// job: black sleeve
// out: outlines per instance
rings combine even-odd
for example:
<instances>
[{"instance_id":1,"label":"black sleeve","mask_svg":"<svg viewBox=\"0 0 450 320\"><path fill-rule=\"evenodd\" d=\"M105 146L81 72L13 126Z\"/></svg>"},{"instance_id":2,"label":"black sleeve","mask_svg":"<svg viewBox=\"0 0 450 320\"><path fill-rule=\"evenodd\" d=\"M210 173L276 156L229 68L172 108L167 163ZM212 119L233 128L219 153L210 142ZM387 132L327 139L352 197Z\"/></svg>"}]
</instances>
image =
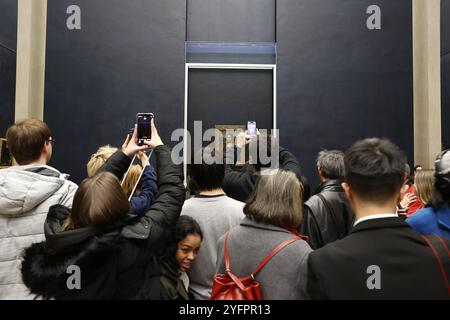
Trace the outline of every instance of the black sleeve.
<instances>
[{"instance_id":1,"label":"black sleeve","mask_svg":"<svg viewBox=\"0 0 450 320\"><path fill-rule=\"evenodd\" d=\"M256 182L256 178L252 172L245 170L237 170L233 164L233 153L227 149L225 160L225 170L224 179L222 185L223 189L228 196L239 201L246 201L249 195L252 191Z\"/></svg>"},{"instance_id":2,"label":"black sleeve","mask_svg":"<svg viewBox=\"0 0 450 320\"><path fill-rule=\"evenodd\" d=\"M181 165L176 165L172 162L170 149L166 146L159 146L153 150L156 158L158 189L154 202L136 224L124 227L122 233L124 237L147 239L150 244L157 242L163 237L168 229L175 223L179 216L185 199L185 191L183 183L183 171Z\"/></svg>"},{"instance_id":3,"label":"black sleeve","mask_svg":"<svg viewBox=\"0 0 450 320\"><path fill-rule=\"evenodd\" d=\"M281 169L292 171L300 178L301 176L301 172L300 165L296 157L290 152L284 148L280 147L279 150L279 164Z\"/></svg>"},{"instance_id":4,"label":"black sleeve","mask_svg":"<svg viewBox=\"0 0 450 320\"><path fill-rule=\"evenodd\" d=\"M313 252L309 255L308 264L308 269L307 292L310 298L314 300L323 300L328 299L328 298L322 287L320 277L315 267L315 262L316 258L314 252Z\"/></svg>"},{"instance_id":5,"label":"black sleeve","mask_svg":"<svg viewBox=\"0 0 450 320\"><path fill-rule=\"evenodd\" d=\"M102 172L108 172L112 173L120 180L121 180L123 176L128 169L130 164L131 164L132 159L126 155L120 150L119 150L114 153L98 171L97 173Z\"/></svg>"}]
</instances>

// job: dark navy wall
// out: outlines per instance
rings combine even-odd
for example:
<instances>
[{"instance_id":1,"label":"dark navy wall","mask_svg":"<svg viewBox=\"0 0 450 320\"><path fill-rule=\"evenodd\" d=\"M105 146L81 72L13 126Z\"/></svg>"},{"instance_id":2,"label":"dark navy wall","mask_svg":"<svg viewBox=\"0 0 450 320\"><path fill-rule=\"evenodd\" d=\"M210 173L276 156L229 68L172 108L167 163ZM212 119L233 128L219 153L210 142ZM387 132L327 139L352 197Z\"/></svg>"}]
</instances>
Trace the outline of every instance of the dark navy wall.
<instances>
[{"instance_id":1,"label":"dark navy wall","mask_svg":"<svg viewBox=\"0 0 450 320\"><path fill-rule=\"evenodd\" d=\"M173 128L183 128L184 88L184 53L186 5L184 1L174 0L95 0L48 0L46 75L45 96L45 118L52 130L57 142L51 164L61 170L71 174L73 180L79 182L86 174L85 165L90 155L100 146L106 144L121 145L128 130L134 124L136 112L155 112L158 129L164 141L168 144ZM66 26L66 8L73 3L81 8L81 30L68 30Z\"/></svg>"},{"instance_id":2,"label":"dark navy wall","mask_svg":"<svg viewBox=\"0 0 450 320\"><path fill-rule=\"evenodd\" d=\"M188 14L187 29L187 41L214 41L219 42L223 41L236 42L274 42L276 35L276 0L187 0L187 10Z\"/></svg>"},{"instance_id":3,"label":"dark navy wall","mask_svg":"<svg viewBox=\"0 0 450 320\"><path fill-rule=\"evenodd\" d=\"M441 113L442 139L443 146L445 149L450 148L450 77L450 0L441 0L441 81L441 104L442 108Z\"/></svg>"},{"instance_id":4,"label":"dark navy wall","mask_svg":"<svg viewBox=\"0 0 450 320\"><path fill-rule=\"evenodd\" d=\"M330 149L334 148L345 149L357 139L374 136L387 137L396 143L407 152L409 159L413 159L412 13L411 0L345 0L286 0L277 2L278 88L278 126L280 130L281 144L290 149L298 156L305 172L310 179L317 184L315 161L317 153L323 148ZM371 31L366 28L367 6L377 4L381 9L382 29Z\"/></svg>"},{"instance_id":5,"label":"dark navy wall","mask_svg":"<svg viewBox=\"0 0 450 320\"><path fill-rule=\"evenodd\" d=\"M125 129L131 125L136 111L151 111L156 113L163 139L168 142L172 129L183 127L184 81L184 41L277 41L278 85L277 100L281 145L290 148L301 161L305 175L316 183L315 162L316 153L322 148L346 148L357 139L370 136L386 136L404 148L411 160L413 153L412 48L412 17L411 0L284 0L280 1L258 0L191 0L187 2L176 0L95 0L48 0L48 13L45 108L45 117L58 141L52 165L71 173L77 182L85 175L84 165L89 155L100 145L110 143L118 145L122 142ZM66 28L66 7L72 3L81 6L82 30L70 31ZM367 7L373 4L380 5L382 13L382 30L371 31L366 28ZM201 85L205 78L200 71L196 87L188 89L201 92Z\"/></svg>"},{"instance_id":6,"label":"dark navy wall","mask_svg":"<svg viewBox=\"0 0 450 320\"><path fill-rule=\"evenodd\" d=\"M4 137L7 129L14 121L15 109L15 92L16 70L16 54L17 32L17 0L2 0L0 3L0 137Z\"/></svg>"}]
</instances>

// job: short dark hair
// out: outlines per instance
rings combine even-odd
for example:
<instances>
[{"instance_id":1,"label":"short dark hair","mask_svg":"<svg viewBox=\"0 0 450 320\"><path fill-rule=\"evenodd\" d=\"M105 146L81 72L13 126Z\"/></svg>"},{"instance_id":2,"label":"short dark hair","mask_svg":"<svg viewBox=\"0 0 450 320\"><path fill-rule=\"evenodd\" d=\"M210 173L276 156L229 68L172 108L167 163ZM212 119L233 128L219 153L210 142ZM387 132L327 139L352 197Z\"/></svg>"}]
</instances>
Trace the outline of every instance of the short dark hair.
<instances>
[{"instance_id":1,"label":"short dark hair","mask_svg":"<svg viewBox=\"0 0 450 320\"><path fill-rule=\"evenodd\" d=\"M39 159L45 142L49 140L51 136L51 132L46 123L36 119L26 119L16 123L7 129L6 136L9 150L19 165L27 164Z\"/></svg>"},{"instance_id":2,"label":"short dark hair","mask_svg":"<svg viewBox=\"0 0 450 320\"><path fill-rule=\"evenodd\" d=\"M405 181L405 168L406 158L403 152L394 144L387 139L370 138L358 141L351 146L345 153L344 161L345 165L345 176L346 180L354 194L366 201L373 203L381 204L391 199L400 189Z\"/></svg>"},{"instance_id":3,"label":"short dark hair","mask_svg":"<svg viewBox=\"0 0 450 320\"><path fill-rule=\"evenodd\" d=\"M345 174L344 157L344 153L339 150L323 150L319 152L317 160L317 165L321 170L323 177L329 179L343 179Z\"/></svg>"},{"instance_id":4,"label":"short dark hair","mask_svg":"<svg viewBox=\"0 0 450 320\"><path fill-rule=\"evenodd\" d=\"M191 164L189 164L188 169L188 174L193 178L197 185L199 191L216 189L221 187L224 179L225 171L225 167L222 160L220 163L209 161L204 162L210 156L213 158L217 156L218 151L210 147L204 147L198 151L192 158ZM194 159L201 156L201 164L195 164ZM223 160L223 156L218 157Z\"/></svg>"}]
</instances>

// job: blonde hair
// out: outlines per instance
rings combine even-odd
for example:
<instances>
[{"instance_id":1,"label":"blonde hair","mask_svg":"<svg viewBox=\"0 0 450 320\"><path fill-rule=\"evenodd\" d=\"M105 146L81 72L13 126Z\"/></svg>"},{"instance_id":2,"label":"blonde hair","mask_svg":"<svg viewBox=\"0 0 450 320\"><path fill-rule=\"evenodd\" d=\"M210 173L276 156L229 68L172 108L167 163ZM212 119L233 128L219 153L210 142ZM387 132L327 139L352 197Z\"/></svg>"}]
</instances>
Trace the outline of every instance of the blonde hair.
<instances>
[{"instance_id":1,"label":"blonde hair","mask_svg":"<svg viewBox=\"0 0 450 320\"><path fill-rule=\"evenodd\" d=\"M109 145L106 145L99 148L96 153L92 154L87 164L87 171L88 177L93 177L96 173L101 167L118 149Z\"/></svg>"},{"instance_id":2,"label":"blonde hair","mask_svg":"<svg viewBox=\"0 0 450 320\"><path fill-rule=\"evenodd\" d=\"M70 215L63 225L62 230L75 229L90 226L96 226L108 224L116 220L121 216L126 214L130 209L130 205L117 177L110 173L106 172L102 172L90 178L84 179L80 185L74 196L73 204Z\"/></svg>"},{"instance_id":3,"label":"blonde hair","mask_svg":"<svg viewBox=\"0 0 450 320\"><path fill-rule=\"evenodd\" d=\"M423 169L416 171L414 178L414 191L417 196L423 205L427 204L431 199L434 188L435 178L434 174L434 170L430 169Z\"/></svg>"},{"instance_id":4,"label":"blonde hair","mask_svg":"<svg viewBox=\"0 0 450 320\"><path fill-rule=\"evenodd\" d=\"M251 196L244 208L244 213L248 216L259 222L270 224L282 227L296 227L300 225L302 218L302 201L303 187L295 173L288 171L277 169L265 170L258 180Z\"/></svg>"},{"instance_id":5,"label":"blonde hair","mask_svg":"<svg viewBox=\"0 0 450 320\"><path fill-rule=\"evenodd\" d=\"M122 187L128 198L130 196L132 191L140 176L142 169L141 165L135 164L134 166L133 164L123 182ZM136 189L135 194L135 195L139 194L140 190Z\"/></svg>"}]
</instances>

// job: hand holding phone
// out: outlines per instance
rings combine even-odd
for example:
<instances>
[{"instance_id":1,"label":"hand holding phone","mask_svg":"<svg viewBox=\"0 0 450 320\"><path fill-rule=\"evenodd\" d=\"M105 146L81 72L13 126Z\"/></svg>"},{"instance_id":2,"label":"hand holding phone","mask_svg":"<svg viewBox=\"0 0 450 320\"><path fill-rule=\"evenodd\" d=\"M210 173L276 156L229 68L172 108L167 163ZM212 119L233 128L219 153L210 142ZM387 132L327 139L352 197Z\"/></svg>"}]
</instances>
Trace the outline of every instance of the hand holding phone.
<instances>
[{"instance_id":1,"label":"hand holding phone","mask_svg":"<svg viewBox=\"0 0 450 320\"><path fill-rule=\"evenodd\" d=\"M247 127L246 134L251 137L252 137L257 135L257 132L256 121L248 121L247 123Z\"/></svg>"},{"instance_id":2,"label":"hand holding phone","mask_svg":"<svg viewBox=\"0 0 450 320\"><path fill-rule=\"evenodd\" d=\"M136 121L138 133L137 135L138 141L137 141L139 146L140 146L144 145L144 141L147 140L151 140L151 122L154 117L153 113L138 113L136 116Z\"/></svg>"},{"instance_id":3,"label":"hand holding phone","mask_svg":"<svg viewBox=\"0 0 450 320\"><path fill-rule=\"evenodd\" d=\"M139 151L145 150L149 147L146 145L141 146L137 145L137 126L136 124L132 135L128 134L122 146L122 150L127 156L132 157Z\"/></svg>"}]
</instances>

